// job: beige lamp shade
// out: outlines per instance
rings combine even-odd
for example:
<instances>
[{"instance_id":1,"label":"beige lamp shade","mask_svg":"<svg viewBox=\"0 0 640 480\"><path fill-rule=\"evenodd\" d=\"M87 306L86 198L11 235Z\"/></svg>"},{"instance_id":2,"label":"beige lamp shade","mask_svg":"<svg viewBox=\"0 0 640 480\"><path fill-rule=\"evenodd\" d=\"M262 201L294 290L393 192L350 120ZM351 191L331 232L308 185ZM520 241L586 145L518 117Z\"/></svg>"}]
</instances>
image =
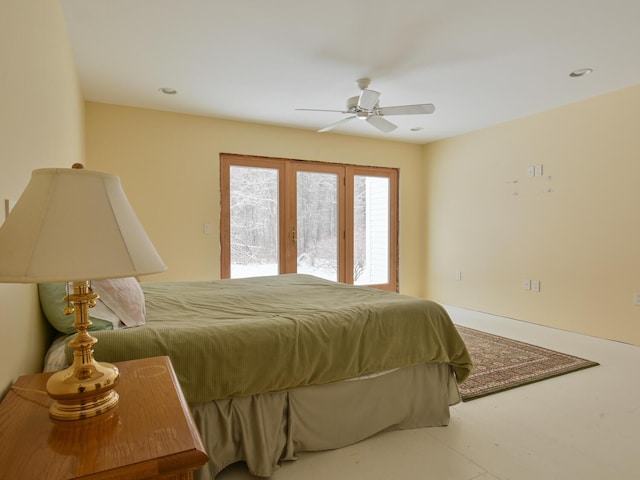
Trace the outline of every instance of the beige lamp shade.
<instances>
[{"instance_id":1,"label":"beige lamp shade","mask_svg":"<svg viewBox=\"0 0 640 480\"><path fill-rule=\"evenodd\" d=\"M75 168L71 169L41 169L33 171L31 179L23 194L0 229L0 283L33 283L114 278L148 274L166 271L165 266L129 203L123 190L119 177L99 172Z\"/></svg>"}]
</instances>

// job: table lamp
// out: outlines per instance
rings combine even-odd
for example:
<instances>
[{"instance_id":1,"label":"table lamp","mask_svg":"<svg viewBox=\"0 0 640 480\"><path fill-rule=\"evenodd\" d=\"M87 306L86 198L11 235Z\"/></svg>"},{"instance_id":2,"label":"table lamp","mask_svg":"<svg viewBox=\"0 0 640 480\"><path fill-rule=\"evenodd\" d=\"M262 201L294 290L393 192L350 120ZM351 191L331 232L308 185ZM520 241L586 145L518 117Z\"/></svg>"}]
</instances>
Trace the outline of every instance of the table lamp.
<instances>
[{"instance_id":1,"label":"table lamp","mask_svg":"<svg viewBox=\"0 0 640 480\"><path fill-rule=\"evenodd\" d=\"M58 420L75 420L93 417L109 411L118 404L118 395L114 389L120 375L116 366L96 361L93 356L93 345L98 341L87 332L91 324L88 312L98 297L91 289L90 280L137 276L165 271L166 267L159 256L128 201L117 176L83 169L81 164L74 164L72 169L39 169L33 171L29 184L0 229L0 283L19 283L73 282L73 292L64 298L73 308L75 317L74 326L79 333L68 343L74 349L72 366L53 374L47 382L47 392L54 402L49 411L51 418Z\"/></svg>"}]
</instances>

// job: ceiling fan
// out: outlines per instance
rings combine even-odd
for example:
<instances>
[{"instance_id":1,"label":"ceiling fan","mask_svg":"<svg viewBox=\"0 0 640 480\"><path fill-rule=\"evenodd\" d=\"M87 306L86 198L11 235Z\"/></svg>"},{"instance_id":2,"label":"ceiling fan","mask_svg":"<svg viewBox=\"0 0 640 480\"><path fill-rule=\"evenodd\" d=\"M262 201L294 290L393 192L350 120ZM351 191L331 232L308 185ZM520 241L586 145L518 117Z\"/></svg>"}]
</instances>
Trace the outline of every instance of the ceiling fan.
<instances>
[{"instance_id":1,"label":"ceiling fan","mask_svg":"<svg viewBox=\"0 0 640 480\"><path fill-rule=\"evenodd\" d=\"M379 102L380 92L368 89L371 80L367 78L362 78L356 82L361 91L360 95L352 97L347 100L347 110L298 109L295 110L302 111L334 112L352 115L319 130L317 132L326 132L355 118L366 121L384 133L390 132L396 129L396 125L384 118L384 116L393 115L403 115L432 114L435 110L434 104L424 104L380 107Z\"/></svg>"}]
</instances>

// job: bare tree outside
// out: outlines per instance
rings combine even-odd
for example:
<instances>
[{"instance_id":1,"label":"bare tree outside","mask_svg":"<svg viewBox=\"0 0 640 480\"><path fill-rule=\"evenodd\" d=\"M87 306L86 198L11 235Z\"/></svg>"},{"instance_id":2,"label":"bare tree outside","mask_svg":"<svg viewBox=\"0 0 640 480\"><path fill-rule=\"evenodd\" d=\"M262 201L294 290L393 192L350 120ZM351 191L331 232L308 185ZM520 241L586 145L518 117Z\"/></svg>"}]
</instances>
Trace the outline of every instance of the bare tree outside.
<instances>
[{"instance_id":1,"label":"bare tree outside","mask_svg":"<svg viewBox=\"0 0 640 480\"><path fill-rule=\"evenodd\" d=\"M301 171L297 173L297 255L298 273L310 273L325 278L336 281L338 274L338 175L331 173L324 173Z\"/></svg>"},{"instance_id":2,"label":"bare tree outside","mask_svg":"<svg viewBox=\"0 0 640 480\"><path fill-rule=\"evenodd\" d=\"M231 278L279 274L279 174L277 169L241 166L231 166L230 171L230 228ZM335 173L307 171L298 171L296 175L297 209L296 242L297 254L297 272L311 274L334 281L338 280L338 264L339 212L338 198L339 178ZM353 215L354 283L363 285L388 283L389 229L389 179L384 177L354 175Z\"/></svg>"},{"instance_id":3,"label":"bare tree outside","mask_svg":"<svg viewBox=\"0 0 640 480\"><path fill-rule=\"evenodd\" d=\"M366 253L366 220L367 216L366 207L366 177L362 176L354 176L354 224L353 228L354 244L354 254L353 267L354 283L356 283L366 269L367 264Z\"/></svg>"},{"instance_id":4,"label":"bare tree outside","mask_svg":"<svg viewBox=\"0 0 640 480\"><path fill-rule=\"evenodd\" d=\"M279 212L278 199L278 171L275 169L235 166L230 168L231 249L231 277L252 276L258 274L278 274L278 216Z\"/></svg>"}]
</instances>

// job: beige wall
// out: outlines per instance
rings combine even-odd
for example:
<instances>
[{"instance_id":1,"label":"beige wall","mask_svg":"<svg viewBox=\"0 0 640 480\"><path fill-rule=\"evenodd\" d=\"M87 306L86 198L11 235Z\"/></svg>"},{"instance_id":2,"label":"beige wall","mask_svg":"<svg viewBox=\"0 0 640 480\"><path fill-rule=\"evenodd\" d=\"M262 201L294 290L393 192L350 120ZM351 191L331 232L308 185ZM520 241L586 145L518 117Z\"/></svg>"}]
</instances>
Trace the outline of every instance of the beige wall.
<instances>
[{"instance_id":1,"label":"beige wall","mask_svg":"<svg viewBox=\"0 0 640 480\"><path fill-rule=\"evenodd\" d=\"M129 199L168 268L166 273L147 278L151 280L219 279L219 214L220 202L219 179L219 156L221 152L392 167L400 168L400 287L402 292L417 295L421 292L423 253L421 234L422 176L422 146L328 134L164 112L95 103L86 103L87 159L89 168L119 175ZM213 224L212 235L203 235L203 223Z\"/></svg>"},{"instance_id":2,"label":"beige wall","mask_svg":"<svg viewBox=\"0 0 640 480\"><path fill-rule=\"evenodd\" d=\"M633 294L640 290L640 124L640 85L509 123L425 146L425 236L428 240L428 254L425 260L425 295L441 302L640 345L640 306L633 306ZM541 291L537 293L523 290L523 279L541 280ZM526 172L528 165L543 164L543 177L528 178ZM455 271L462 271L462 281L455 281Z\"/></svg>"},{"instance_id":3,"label":"beige wall","mask_svg":"<svg viewBox=\"0 0 640 480\"><path fill-rule=\"evenodd\" d=\"M3 2L0 17L0 59L2 63L0 77L0 183L0 223L4 222L4 199L17 200L28 182L33 169L45 167L65 167L83 159L83 105L60 5L56 0L8 0ZM36 288L32 285L0 285L0 323L2 327L0 338L0 397L19 375L41 371L47 332L38 305Z\"/></svg>"}]
</instances>

